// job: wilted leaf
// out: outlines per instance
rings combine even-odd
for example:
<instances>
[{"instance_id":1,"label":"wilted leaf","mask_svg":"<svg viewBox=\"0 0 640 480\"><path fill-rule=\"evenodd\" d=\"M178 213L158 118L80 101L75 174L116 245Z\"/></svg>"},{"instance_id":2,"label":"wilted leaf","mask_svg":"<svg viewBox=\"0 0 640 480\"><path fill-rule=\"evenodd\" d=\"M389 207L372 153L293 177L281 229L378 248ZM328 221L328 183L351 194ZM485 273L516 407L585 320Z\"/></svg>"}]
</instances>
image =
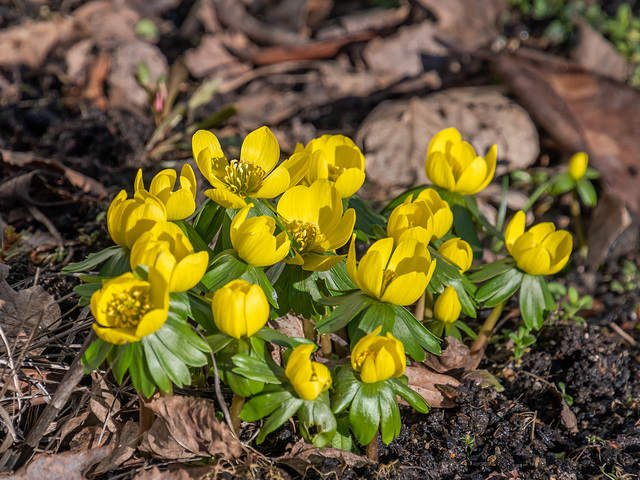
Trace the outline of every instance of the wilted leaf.
<instances>
[{"instance_id":1,"label":"wilted leaf","mask_svg":"<svg viewBox=\"0 0 640 480\"><path fill-rule=\"evenodd\" d=\"M180 464L172 464L167 470L161 471L158 467L154 467L148 470L141 472L134 477L134 480L199 480L209 478L216 478L216 473L220 470L225 471L223 465L212 465L196 467L191 467Z\"/></svg>"},{"instance_id":2,"label":"wilted leaf","mask_svg":"<svg viewBox=\"0 0 640 480\"><path fill-rule=\"evenodd\" d=\"M452 400L443 395L440 389L435 385L445 385L453 387L458 387L461 383L452 377L434 372L427 368L424 364L419 363L415 363L406 367L405 374L408 378L408 386L421 395L431 407L442 408L452 408L455 404ZM405 403L401 399L399 403Z\"/></svg>"},{"instance_id":3,"label":"wilted leaf","mask_svg":"<svg viewBox=\"0 0 640 480\"><path fill-rule=\"evenodd\" d=\"M588 240L588 246L587 263L593 267L600 265L610 255L614 258L636 249L637 241L637 228L632 225L632 218L624 204L623 199L605 192L600 198L592 214L587 236Z\"/></svg>"},{"instance_id":4,"label":"wilted leaf","mask_svg":"<svg viewBox=\"0 0 640 480\"><path fill-rule=\"evenodd\" d=\"M65 453L53 455L39 455L35 457L24 467L19 470L12 476L12 480L82 480L85 478L84 473L87 469L108 455L112 449L111 445L106 447L95 448L76 453Z\"/></svg>"},{"instance_id":5,"label":"wilted leaf","mask_svg":"<svg viewBox=\"0 0 640 480\"><path fill-rule=\"evenodd\" d=\"M150 453L154 458L165 459L184 460L202 456L216 456L228 459L238 458L243 451L240 442L234 437L227 426L216 419L214 404L206 399L173 396L155 399L147 406L158 416L151 427L144 435L140 449Z\"/></svg>"},{"instance_id":6,"label":"wilted leaf","mask_svg":"<svg viewBox=\"0 0 640 480\"><path fill-rule=\"evenodd\" d=\"M363 146L366 159L367 179L373 183L383 198L392 197L408 187L428 182L424 169L427 147L432 137L442 129L454 126L460 131L464 139L470 142L482 156L494 143L498 145L498 163L496 176L514 169L525 169L537 159L539 152L539 143L536 130L526 111L503 95L494 87L451 89L430 95L423 99L393 100L383 102L375 108L362 124L356 136L356 141Z\"/></svg>"},{"instance_id":7,"label":"wilted leaf","mask_svg":"<svg viewBox=\"0 0 640 480\"><path fill-rule=\"evenodd\" d=\"M96 475L112 471L118 467L132 456L136 449L141 434L139 425L133 421L128 421L121 429L116 438L116 441L113 449L108 456L103 459L98 465L93 473Z\"/></svg>"},{"instance_id":8,"label":"wilted leaf","mask_svg":"<svg viewBox=\"0 0 640 480\"><path fill-rule=\"evenodd\" d=\"M446 337L446 345L443 349L440 356L438 356L428 353L424 362L426 366L439 373L449 372L453 370L457 370L461 372L465 370L474 370L484 356L478 355L471 356L469 347L454 337Z\"/></svg>"},{"instance_id":9,"label":"wilted leaf","mask_svg":"<svg viewBox=\"0 0 640 480\"><path fill-rule=\"evenodd\" d=\"M136 41L136 36L135 27L141 19L141 15L126 4L116 4L108 0L95 0L84 4L76 9L73 14L75 18L87 26L91 33L91 39L96 45L102 49L111 49L121 44Z\"/></svg>"},{"instance_id":10,"label":"wilted leaf","mask_svg":"<svg viewBox=\"0 0 640 480\"><path fill-rule=\"evenodd\" d=\"M112 417L113 413L120 410L120 402L111 392L104 379L103 375L96 372L91 373L92 383L90 405L90 409L103 425L106 423L107 428L112 432L117 432L116 424Z\"/></svg>"},{"instance_id":11,"label":"wilted leaf","mask_svg":"<svg viewBox=\"0 0 640 480\"><path fill-rule=\"evenodd\" d=\"M203 36L198 47L187 51L185 55L185 63L190 73L197 78L202 78L212 74L221 79L233 78L250 70L249 65L240 62L236 56L231 55L225 46L222 39L222 35L207 35Z\"/></svg>"},{"instance_id":12,"label":"wilted leaf","mask_svg":"<svg viewBox=\"0 0 640 480\"><path fill-rule=\"evenodd\" d=\"M300 439L288 454L275 459L277 463L287 465L304 477L308 469L320 469L327 458L334 458L340 460L342 464L340 472L346 468L358 468L375 463L364 456L356 454L343 450L335 448L327 447L320 449L309 444Z\"/></svg>"}]
</instances>

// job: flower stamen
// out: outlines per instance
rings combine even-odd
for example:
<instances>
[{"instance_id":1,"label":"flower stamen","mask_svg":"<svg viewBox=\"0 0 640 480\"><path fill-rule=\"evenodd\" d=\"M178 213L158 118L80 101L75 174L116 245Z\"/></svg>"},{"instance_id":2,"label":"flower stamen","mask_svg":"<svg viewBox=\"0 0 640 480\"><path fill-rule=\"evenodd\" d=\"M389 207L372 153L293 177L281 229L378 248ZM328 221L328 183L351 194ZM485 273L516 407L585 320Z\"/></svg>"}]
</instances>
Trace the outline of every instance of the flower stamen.
<instances>
[{"instance_id":1,"label":"flower stamen","mask_svg":"<svg viewBox=\"0 0 640 480\"><path fill-rule=\"evenodd\" d=\"M105 310L106 315L111 318L110 324L115 328L129 328L137 326L147 312L151 309L151 305L148 291L140 287L133 287L131 290L120 292L114 295L112 299L108 301Z\"/></svg>"},{"instance_id":2,"label":"flower stamen","mask_svg":"<svg viewBox=\"0 0 640 480\"><path fill-rule=\"evenodd\" d=\"M391 282L397 278L398 278L398 274L394 271L389 269L385 269L383 273L381 292L381 296L385 294L386 289Z\"/></svg>"},{"instance_id":3,"label":"flower stamen","mask_svg":"<svg viewBox=\"0 0 640 480\"><path fill-rule=\"evenodd\" d=\"M304 222L297 220L288 224L287 228L297 245L297 250L301 253L305 253L309 251L317 241L319 236L319 230L317 225L312 222Z\"/></svg>"},{"instance_id":4,"label":"flower stamen","mask_svg":"<svg viewBox=\"0 0 640 480\"><path fill-rule=\"evenodd\" d=\"M231 192L238 194L250 195L255 193L261 188L265 172L261 167L250 162L244 159L233 160L225 168L225 175L222 180L228 187Z\"/></svg>"},{"instance_id":5,"label":"flower stamen","mask_svg":"<svg viewBox=\"0 0 640 480\"><path fill-rule=\"evenodd\" d=\"M342 167L333 164L329 164L327 165L328 173L328 179L333 182L336 182L339 177L346 171L346 168Z\"/></svg>"}]
</instances>

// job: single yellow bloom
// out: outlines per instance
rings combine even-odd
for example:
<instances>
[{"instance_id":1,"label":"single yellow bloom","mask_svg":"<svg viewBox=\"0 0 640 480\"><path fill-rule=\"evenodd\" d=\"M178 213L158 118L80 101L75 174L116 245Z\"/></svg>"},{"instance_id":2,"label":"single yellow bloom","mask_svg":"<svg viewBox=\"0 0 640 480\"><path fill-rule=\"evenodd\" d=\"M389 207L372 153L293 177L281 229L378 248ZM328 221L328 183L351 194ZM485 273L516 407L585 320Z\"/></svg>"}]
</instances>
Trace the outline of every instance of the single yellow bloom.
<instances>
[{"instance_id":1,"label":"single yellow bloom","mask_svg":"<svg viewBox=\"0 0 640 480\"><path fill-rule=\"evenodd\" d=\"M242 259L250 265L258 267L270 266L284 259L289 252L290 241L286 233L282 232L276 236L273 235L275 230L275 220L268 216L261 216L246 218L253 204L249 204L236 214L231 224L230 235L232 245Z\"/></svg>"},{"instance_id":2,"label":"single yellow bloom","mask_svg":"<svg viewBox=\"0 0 640 480\"><path fill-rule=\"evenodd\" d=\"M180 220L185 218L194 213L196 206L195 202L196 190L196 180L194 172L192 168L189 164L185 164L181 170L180 179L180 189L173 191L176 181L176 171L173 169L167 169L160 172L152 179L149 192L157 198L165 205L167 214L167 220ZM142 174L142 169L139 169L134 184L135 192L145 190Z\"/></svg>"},{"instance_id":3,"label":"single yellow bloom","mask_svg":"<svg viewBox=\"0 0 640 480\"><path fill-rule=\"evenodd\" d=\"M214 321L220 331L234 338L250 337L262 328L268 322L270 307L263 290L259 285L253 285L244 280L233 280L215 292L212 301L212 310Z\"/></svg>"},{"instance_id":4,"label":"single yellow bloom","mask_svg":"<svg viewBox=\"0 0 640 480\"><path fill-rule=\"evenodd\" d=\"M452 238L441 245L437 252L439 253L459 267L459 270L461 274L467 271L471 266L473 259L473 254L471 246L465 241L459 238Z\"/></svg>"},{"instance_id":5,"label":"single yellow bloom","mask_svg":"<svg viewBox=\"0 0 640 480\"><path fill-rule=\"evenodd\" d=\"M351 353L351 364L353 369L360 373L361 380L366 383L374 383L403 375L406 367L406 360L405 351L403 343L395 338L388 332L385 337L377 336L381 331L382 327L380 326L357 342Z\"/></svg>"},{"instance_id":6,"label":"single yellow bloom","mask_svg":"<svg viewBox=\"0 0 640 480\"><path fill-rule=\"evenodd\" d=\"M360 150L351 139L342 135L331 135L327 134L310 141L303 150L309 154L311 159L310 166L305 178L309 185L322 178L327 179L334 183L342 198L347 198L356 193L365 181L365 159Z\"/></svg>"},{"instance_id":7,"label":"single yellow bloom","mask_svg":"<svg viewBox=\"0 0 640 480\"><path fill-rule=\"evenodd\" d=\"M294 241L294 248L296 252L296 257L285 262L301 265L303 270L325 271L331 269L345 256L323 255L327 252L332 252L346 243L351 235L355 224L355 210L351 208L343 213L342 199L335 186L328 179L319 179L310 186L298 185L286 191L279 200L277 207L277 212Z\"/></svg>"},{"instance_id":8,"label":"single yellow bloom","mask_svg":"<svg viewBox=\"0 0 640 480\"><path fill-rule=\"evenodd\" d=\"M571 234L565 230L556 231L555 225L550 222L541 223L532 227L525 233L525 215L524 211L518 211L509 224L505 232L505 242L508 250L520 269L531 275L550 275L559 272L566 264L571 254L573 246L573 240Z\"/></svg>"},{"instance_id":9,"label":"single yellow bloom","mask_svg":"<svg viewBox=\"0 0 640 480\"><path fill-rule=\"evenodd\" d=\"M325 365L310 360L310 356L316 346L309 344L302 344L295 348L290 355L285 371L285 374L291 383L298 396L304 400L311 401L316 399L319 394L329 389L332 382L330 371Z\"/></svg>"},{"instance_id":10,"label":"single yellow bloom","mask_svg":"<svg viewBox=\"0 0 640 480\"><path fill-rule=\"evenodd\" d=\"M569 161L569 175L576 181L582 178L585 174L587 169L588 163L588 155L584 152L578 152L571 157Z\"/></svg>"},{"instance_id":11,"label":"single yellow bloom","mask_svg":"<svg viewBox=\"0 0 640 480\"><path fill-rule=\"evenodd\" d=\"M92 313L96 321L93 325L94 330L99 338L109 343L120 345L130 342L137 342L144 336L154 333L162 327L167 318L169 306L169 293L166 279L150 268L148 282L135 278L132 272L128 272L105 283L101 288L92 295L90 305Z\"/></svg>"},{"instance_id":12,"label":"single yellow bloom","mask_svg":"<svg viewBox=\"0 0 640 480\"><path fill-rule=\"evenodd\" d=\"M179 292L186 291L197 285L205 274L209 261L208 253L203 251L196 253L189 239L176 224L169 222L158 222L151 229L140 236L131 249L130 263L133 271L138 265L144 265L148 267L154 267L169 279L169 292Z\"/></svg>"},{"instance_id":13,"label":"single yellow bloom","mask_svg":"<svg viewBox=\"0 0 640 480\"><path fill-rule=\"evenodd\" d=\"M119 245L130 249L138 238L141 235L152 228L155 223L167 220L167 214L165 206L158 198L143 190L136 192L132 199L128 199L126 191L122 190L115 198L110 205L107 214L107 227L110 235L114 242Z\"/></svg>"},{"instance_id":14,"label":"single yellow bloom","mask_svg":"<svg viewBox=\"0 0 640 480\"><path fill-rule=\"evenodd\" d=\"M193 155L201 172L214 188L204 192L208 197L224 207L232 209L243 208L246 204L245 198L273 198L278 196L291 186L297 184L304 175L308 166L308 156L304 151L294 155L288 160L276 167L280 157L280 149L274 134L266 127L262 127L246 135L241 148L240 158L229 162L223 152L217 137L209 131L200 130L195 133L192 139Z\"/></svg>"},{"instance_id":15,"label":"single yellow bloom","mask_svg":"<svg viewBox=\"0 0 640 480\"><path fill-rule=\"evenodd\" d=\"M423 201L426 202L433 216L433 235L431 239L432 240L440 239L450 231L453 223L453 214L448 202L444 201L436 190L432 188L428 188L421 191L413 202Z\"/></svg>"},{"instance_id":16,"label":"single yellow bloom","mask_svg":"<svg viewBox=\"0 0 640 480\"><path fill-rule=\"evenodd\" d=\"M468 143L462 140L461 134L454 128L449 128L441 131L433 137L428 147L425 169L427 177L437 186L453 192L465 195L472 195L484 189L491 181L495 172L497 157L497 146L493 145L487 154L485 158L476 155L475 149Z\"/></svg>"},{"instance_id":17,"label":"single yellow bloom","mask_svg":"<svg viewBox=\"0 0 640 480\"><path fill-rule=\"evenodd\" d=\"M429 243L433 237L434 223L433 215L429 207L425 201L412 202L411 195L405 199L403 204L397 206L392 212L387 223L387 235L393 238L396 245L408 238L414 238L425 245Z\"/></svg>"},{"instance_id":18,"label":"single yellow bloom","mask_svg":"<svg viewBox=\"0 0 640 480\"><path fill-rule=\"evenodd\" d=\"M394 238L388 238L376 241L362 258L356 268L355 235L353 235L347 259L347 272L352 281L366 294L381 301L399 305L408 305L414 303L424 292L435 270L436 262L432 260L426 245L413 238L409 238L403 241L394 249Z\"/></svg>"},{"instance_id":19,"label":"single yellow bloom","mask_svg":"<svg viewBox=\"0 0 640 480\"><path fill-rule=\"evenodd\" d=\"M459 319L462 307L456 291L453 286L447 286L437 299L434 306L434 318L444 323L452 323Z\"/></svg>"}]
</instances>

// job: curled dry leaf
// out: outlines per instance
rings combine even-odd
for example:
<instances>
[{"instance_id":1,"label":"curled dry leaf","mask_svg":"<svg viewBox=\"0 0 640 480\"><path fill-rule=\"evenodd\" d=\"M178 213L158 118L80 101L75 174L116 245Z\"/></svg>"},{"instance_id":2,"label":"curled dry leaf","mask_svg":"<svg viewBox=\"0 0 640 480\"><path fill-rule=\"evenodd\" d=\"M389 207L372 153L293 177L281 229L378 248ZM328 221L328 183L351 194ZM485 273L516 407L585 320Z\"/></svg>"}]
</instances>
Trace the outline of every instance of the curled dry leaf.
<instances>
[{"instance_id":1,"label":"curled dry leaf","mask_svg":"<svg viewBox=\"0 0 640 480\"><path fill-rule=\"evenodd\" d=\"M434 372L427 368L424 364L419 363L415 363L406 367L405 374L408 378L408 385L423 397L431 407L442 408L452 408L455 404L451 399L442 394L442 390L435 385L445 385L451 387L458 387L461 383L452 377ZM401 398L400 403L407 404Z\"/></svg>"},{"instance_id":2,"label":"curled dry leaf","mask_svg":"<svg viewBox=\"0 0 640 480\"><path fill-rule=\"evenodd\" d=\"M216 420L214 405L211 401L199 398L174 396L155 399L147 406L158 416L151 427L144 435L140 449L150 453L155 458L162 459L185 460L203 456L214 456L230 459L239 457L242 452L241 444L232 434L226 424Z\"/></svg>"},{"instance_id":3,"label":"curled dry leaf","mask_svg":"<svg viewBox=\"0 0 640 480\"><path fill-rule=\"evenodd\" d=\"M204 35L198 47L187 51L185 55L185 63L190 73L197 78L203 78L210 75L214 75L218 78L225 79L231 79L250 70L249 65L243 63L235 56L230 54L225 45L221 34L215 35Z\"/></svg>"},{"instance_id":4,"label":"curled dry leaf","mask_svg":"<svg viewBox=\"0 0 640 480\"><path fill-rule=\"evenodd\" d=\"M132 456L135 451L141 435L140 428L137 423L133 421L129 421L125 425L121 427L118 433L113 450L98 464L93 475L98 475L112 471L118 467Z\"/></svg>"},{"instance_id":5,"label":"curled dry leaf","mask_svg":"<svg viewBox=\"0 0 640 480\"><path fill-rule=\"evenodd\" d=\"M638 241L638 231L632 224L632 218L622 199L610 193L605 192L600 197L591 217L587 234L588 240L588 246L587 263L593 267L597 267L609 256L616 258L634 250Z\"/></svg>"},{"instance_id":6,"label":"curled dry leaf","mask_svg":"<svg viewBox=\"0 0 640 480\"><path fill-rule=\"evenodd\" d=\"M455 126L466 140L470 142L479 154L484 154L494 143L498 145L498 163L496 176L515 169L523 169L535 162L540 151L537 132L526 111L492 87L451 89L421 98L413 98L406 100L389 100L378 105L364 121L356 135L356 141L363 147L366 158L367 179L372 182L382 198L391 198L407 188L419 184L429 183L424 170L427 147L431 138L442 129Z\"/></svg>"},{"instance_id":7,"label":"curled dry leaf","mask_svg":"<svg viewBox=\"0 0 640 480\"><path fill-rule=\"evenodd\" d=\"M106 424L107 428L112 432L116 432L117 428L116 424L113 419L113 414L120 410L120 402L111 392L104 379L104 376L98 372L91 373L92 384L91 391L92 395L90 401L90 408L93 413L103 425Z\"/></svg>"},{"instance_id":8,"label":"curled dry leaf","mask_svg":"<svg viewBox=\"0 0 640 480\"><path fill-rule=\"evenodd\" d=\"M65 453L53 455L42 454L35 457L24 467L19 470L12 476L12 480L82 480L85 478L84 473L87 469L108 455L112 449L111 445L92 449L76 453Z\"/></svg>"},{"instance_id":9,"label":"curled dry leaf","mask_svg":"<svg viewBox=\"0 0 640 480\"><path fill-rule=\"evenodd\" d=\"M300 475L305 476L309 469L320 471L327 458L333 458L339 460L342 464L342 469L347 468L357 468L376 463L364 456L352 453L341 449L326 447L319 449L311 445L300 439L293 447L288 454L275 459L278 464L284 464L293 469Z\"/></svg>"},{"instance_id":10,"label":"curled dry leaf","mask_svg":"<svg viewBox=\"0 0 640 480\"><path fill-rule=\"evenodd\" d=\"M456 370L460 372L467 370L473 370L477 367L483 356L482 354L471 355L469 347L454 337L445 337L446 345L443 349L440 356L433 355L427 352L427 356L424 362L424 364L436 372L443 373L450 372Z\"/></svg>"},{"instance_id":11,"label":"curled dry leaf","mask_svg":"<svg viewBox=\"0 0 640 480\"><path fill-rule=\"evenodd\" d=\"M138 473L133 480L199 480L211 478L217 478L216 473L220 470L225 470L219 465L212 465L196 467L191 467L180 464L173 464L163 471L156 467Z\"/></svg>"}]
</instances>

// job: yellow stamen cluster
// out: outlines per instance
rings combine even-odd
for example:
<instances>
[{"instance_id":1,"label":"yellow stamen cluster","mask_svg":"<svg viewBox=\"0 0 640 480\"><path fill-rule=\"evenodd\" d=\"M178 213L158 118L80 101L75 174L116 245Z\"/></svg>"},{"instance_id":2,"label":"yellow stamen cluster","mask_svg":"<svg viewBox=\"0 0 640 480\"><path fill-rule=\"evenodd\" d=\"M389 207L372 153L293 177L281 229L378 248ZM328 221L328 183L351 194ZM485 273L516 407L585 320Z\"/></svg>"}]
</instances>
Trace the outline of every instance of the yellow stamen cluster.
<instances>
[{"instance_id":1,"label":"yellow stamen cluster","mask_svg":"<svg viewBox=\"0 0 640 480\"><path fill-rule=\"evenodd\" d=\"M348 169L343 167L342 167L332 164L327 164L328 176L327 178L332 182L336 182L341 175Z\"/></svg>"},{"instance_id":2,"label":"yellow stamen cluster","mask_svg":"<svg viewBox=\"0 0 640 480\"><path fill-rule=\"evenodd\" d=\"M234 193L240 193L249 195L258 191L262 185L265 174L264 170L259 166L244 159L233 160L225 168L226 175L224 176L223 180L227 185L230 191Z\"/></svg>"},{"instance_id":3,"label":"yellow stamen cluster","mask_svg":"<svg viewBox=\"0 0 640 480\"><path fill-rule=\"evenodd\" d=\"M398 278L398 274L394 271L389 269L385 269L383 272L381 291L381 295L385 295L384 294L388 285L394 280Z\"/></svg>"},{"instance_id":4,"label":"yellow stamen cluster","mask_svg":"<svg viewBox=\"0 0 640 480\"><path fill-rule=\"evenodd\" d=\"M306 253L316 242L319 232L318 226L312 222L304 222L298 220L291 222L287 225L287 229L297 244L299 253Z\"/></svg>"},{"instance_id":5,"label":"yellow stamen cluster","mask_svg":"<svg viewBox=\"0 0 640 480\"><path fill-rule=\"evenodd\" d=\"M105 312L112 320L112 325L117 328L125 328L137 326L142 318L151 308L148 291L146 291L140 287L135 287L130 290L118 293L107 303Z\"/></svg>"}]
</instances>

